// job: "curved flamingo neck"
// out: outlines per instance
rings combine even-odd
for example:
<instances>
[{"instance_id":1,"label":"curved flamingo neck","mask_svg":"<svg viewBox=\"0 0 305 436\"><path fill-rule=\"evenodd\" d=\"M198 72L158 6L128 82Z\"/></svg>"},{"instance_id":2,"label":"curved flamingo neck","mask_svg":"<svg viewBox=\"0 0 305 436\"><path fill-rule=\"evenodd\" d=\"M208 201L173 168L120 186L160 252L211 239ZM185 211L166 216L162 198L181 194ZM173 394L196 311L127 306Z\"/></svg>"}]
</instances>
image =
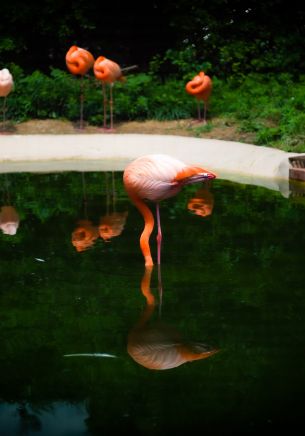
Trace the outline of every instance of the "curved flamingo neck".
<instances>
[{"instance_id":1,"label":"curved flamingo neck","mask_svg":"<svg viewBox=\"0 0 305 436\"><path fill-rule=\"evenodd\" d=\"M147 206L143 200L129 192L129 195L134 204L142 215L145 223L143 231L140 237L140 247L145 260L145 265L146 267L155 265L154 264L152 259L151 252L149 243L149 239L154 227L154 218L152 213L148 206Z\"/></svg>"}]
</instances>

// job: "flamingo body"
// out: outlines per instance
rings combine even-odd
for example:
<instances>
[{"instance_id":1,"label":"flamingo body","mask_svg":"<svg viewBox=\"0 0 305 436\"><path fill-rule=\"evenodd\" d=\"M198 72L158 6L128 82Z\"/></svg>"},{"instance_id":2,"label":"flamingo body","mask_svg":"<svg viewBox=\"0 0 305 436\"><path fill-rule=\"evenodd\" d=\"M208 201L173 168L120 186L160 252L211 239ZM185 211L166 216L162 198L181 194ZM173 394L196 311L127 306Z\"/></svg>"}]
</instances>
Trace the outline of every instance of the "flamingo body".
<instances>
[{"instance_id":1,"label":"flamingo body","mask_svg":"<svg viewBox=\"0 0 305 436\"><path fill-rule=\"evenodd\" d=\"M206 117L207 107L212 90L212 81L210 77L206 75L202 70L198 75L194 76L192 80L187 83L185 88L187 93L193 96L197 99L198 113L198 120L202 122L200 107L200 101L203 101L204 107L204 113L203 120L206 124Z\"/></svg>"},{"instance_id":2,"label":"flamingo body","mask_svg":"<svg viewBox=\"0 0 305 436\"><path fill-rule=\"evenodd\" d=\"M123 80L123 75L121 69L119 65L113 61L103 56L99 56L94 63L94 66L93 66L95 77L102 82L111 84L118 80Z\"/></svg>"},{"instance_id":3,"label":"flamingo body","mask_svg":"<svg viewBox=\"0 0 305 436\"><path fill-rule=\"evenodd\" d=\"M211 78L201 71L198 75L194 76L194 78L186 84L186 90L189 94L194 96L199 100L203 100L204 102L208 102L210 96L212 91L212 82Z\"/></svg>"},{"instance_id":4,"label":"flamingo body","mask_svg":"<svg viewBox=\"0 0 305 436\"><path fill-rule=\"evenodd\" d=\"M184 185L216 178L215 174L202 168L196 166L188 165L181 161L170 156L161 154L143 156L130 163L126 168L123 175L123 179L126 190L129 196L144 218L145 226L140 238L140 245L145 261L145 265L149 266L153 265L149 244L149 239L154 227L154 218L152 213L144 200L149 200L158 203L163 200L175 196L181 189ZM161 231L158 205L157 207L158 229L158 238L161 239ZM160 263L159 255L160 247L158 247L158 263Z\"/></svg>"},{"instance_id":5,"label":"flamingo body","mask_svg":"<svg viewBox=\"0 0 305 436\"><path fill-rule=\"evenodd\" d=\"M89 69L93 67L94 61L93 55L88 51L82 48L77 47L76 45L71 46L66 55L66 64L68 69L72 74L77 75L84 76L89 70Z\"/></svg>"},{"instance_id":6,"label":"flamingo body","mask_svg":"<svg viewBox=\"0 0 305 436\"><path fill-rule=\"evenodd\" d=\"M5 69L0 70L0 97L7 97L11 91L13 87L13 78L11 74L7 68L3 68Z\"/></svg>"}]
</instances>

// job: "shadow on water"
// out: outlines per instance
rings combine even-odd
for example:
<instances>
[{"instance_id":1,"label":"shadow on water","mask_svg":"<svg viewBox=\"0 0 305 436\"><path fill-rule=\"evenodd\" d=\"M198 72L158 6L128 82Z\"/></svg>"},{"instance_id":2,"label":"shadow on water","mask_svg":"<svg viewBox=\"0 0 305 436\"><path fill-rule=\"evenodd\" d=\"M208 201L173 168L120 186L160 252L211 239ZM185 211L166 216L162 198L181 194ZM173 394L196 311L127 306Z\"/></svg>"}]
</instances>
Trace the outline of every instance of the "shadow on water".
<instances>
[{"instance_id":1,"label":"shadow on water","mask_svg":"<svg viewBox=\"0 0 305 436\"><path fill-rule=\"evenodd\" d=\"M0 232L1 272L0 307L0 338L2 346L0 360L0 434L95 435L131 431L135 434L148 435L197 430L210 434L257 434L262 431L289 430L302 423L305 376L303 361L305 335L304 250L305 205L301 194L285 198L279 193L260 187L216 180L209 186L188 186L176 197L162 203L163 236L162 270L145 270L139 246L139 237L143 224L142 218L129 201L123 187L121 173L68 172L38 174L24 173L1 175L1 222L15 222L16 232ZM7 221L2 209L9 206L15 210ZM156 255L155 234L151 246Z\"/></svg>"}]
</instances>

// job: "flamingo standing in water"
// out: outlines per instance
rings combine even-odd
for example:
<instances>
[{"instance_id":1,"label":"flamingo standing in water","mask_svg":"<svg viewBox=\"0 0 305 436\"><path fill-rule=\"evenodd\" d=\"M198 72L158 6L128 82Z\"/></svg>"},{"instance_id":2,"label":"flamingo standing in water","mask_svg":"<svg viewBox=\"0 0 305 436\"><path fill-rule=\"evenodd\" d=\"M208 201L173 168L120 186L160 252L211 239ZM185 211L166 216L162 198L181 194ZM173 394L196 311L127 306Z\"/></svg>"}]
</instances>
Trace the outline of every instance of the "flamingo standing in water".
<instances>
[{"instance_id":1,"label":"flamingo standing in water","mask_svg":"<svg viewBox=\"0 0 305 436\"><path fill-rule=\"evenodd\" d=\"M2 109L3 118L3 122L2 126L4 130L5 117L6 107L6 99L12 90L14 84L12 75L11 74L7 68L3 68L5 69L0 70L0 97L4 97Z\"/></svg>"},{"instance_id":2,"label":"flamingo standing in water","mask_svg":"<svg viewBox=\"0 0 305 436\"><path fill-rule=\"evenodd\" d=\"M92 54L88 51L82 48L77 47L76 45L71 46L66 55L66 64L69 71L73 74L81 77L80 98L80 129L83 129L83 102L84 98L83 93L83 78L86 73L93 67L94 62L94 58Z\"/></svg>"},{"instance_id":3,"label":"flamingo standing in water","mask_svg":"<svg viewBox=\"0 0 305 436\"><path fill-rule=\"evenodd\" d=\"M107 127L107 101L106 84L108 84L110 88L110 97L109 101L110 109L110 131L114 130L113 129L113 86L116 81L124 81L125 78L119 65L115 62L103 56L99 56L96 60L93 67L94 71L95 77L102 82L103 96L104 118L104 129L108 128Z\"/></svg>"},{"instance_id":4,"label":"flamingo standing in water","mask_svg":"<svg viewBox=\"0 0 305 436\"><path fill-rule=\"evenodd\" d=\"M201 122L202 120L200 106L200 102L203 101L204 106L204 110L203 123L206 124L206 118L207 108L209 100L212 90L212 81L210 77L206 75L202 70L198 75L194 76L193 79L186 84L186 92L191 95L195 96L197 100L198 117L198 121Z\"/></svg>"},{"instance_id":5,"label":"flamingo standing in water","mask_svg":"<svg viewBox=\"0 0 305 436\"><path fill-rule=\"evenodd\" d=\"M215 174L200 167L189 165L168 155L158 154L154 155L148 155L137 158L126 167L123 176L123 180L125 188L130 198L144 218L145 226L140 238L140 247L145 260L145 266L150 266L154 265L150 250L149 239L154 227L154 216L144 200L149 200L156 203L156 212L158 229L157 240L157 261L160 266L161 260L161 244L162 236L159 206L160 201L178 194L182 187L185 185L208 180L216 178Z\"/></svg>"}]
</instances>

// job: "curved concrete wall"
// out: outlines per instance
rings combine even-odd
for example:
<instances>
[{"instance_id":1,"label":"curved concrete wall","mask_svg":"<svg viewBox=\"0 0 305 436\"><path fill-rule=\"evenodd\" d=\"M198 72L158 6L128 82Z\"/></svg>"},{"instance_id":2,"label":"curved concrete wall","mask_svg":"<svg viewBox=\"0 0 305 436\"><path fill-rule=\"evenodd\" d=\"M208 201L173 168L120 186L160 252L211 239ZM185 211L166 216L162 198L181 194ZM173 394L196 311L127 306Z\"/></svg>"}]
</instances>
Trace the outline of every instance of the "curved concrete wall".
<instances>
[{"instance_id":1,"label":"curved concrete wall","mask_svg":"<svg viewBox=\"0 0 305 436\"><path fill-rule=\"evenodd\" d=\"M289 157L300 155L295 153L289 153L276 149L229 141L165 135L117 134L80 134L69 135L7 135L0 138L0 172L37 171L42 172L73 170L98 171L123 170L128 162L142 155L153 153L163 153L171 155L188 163L193 163L207 168L214 172L221 178L246 183L255 184L282 191L283 195L287 194L289 175Z\"/></svg>"}]
</instances>

